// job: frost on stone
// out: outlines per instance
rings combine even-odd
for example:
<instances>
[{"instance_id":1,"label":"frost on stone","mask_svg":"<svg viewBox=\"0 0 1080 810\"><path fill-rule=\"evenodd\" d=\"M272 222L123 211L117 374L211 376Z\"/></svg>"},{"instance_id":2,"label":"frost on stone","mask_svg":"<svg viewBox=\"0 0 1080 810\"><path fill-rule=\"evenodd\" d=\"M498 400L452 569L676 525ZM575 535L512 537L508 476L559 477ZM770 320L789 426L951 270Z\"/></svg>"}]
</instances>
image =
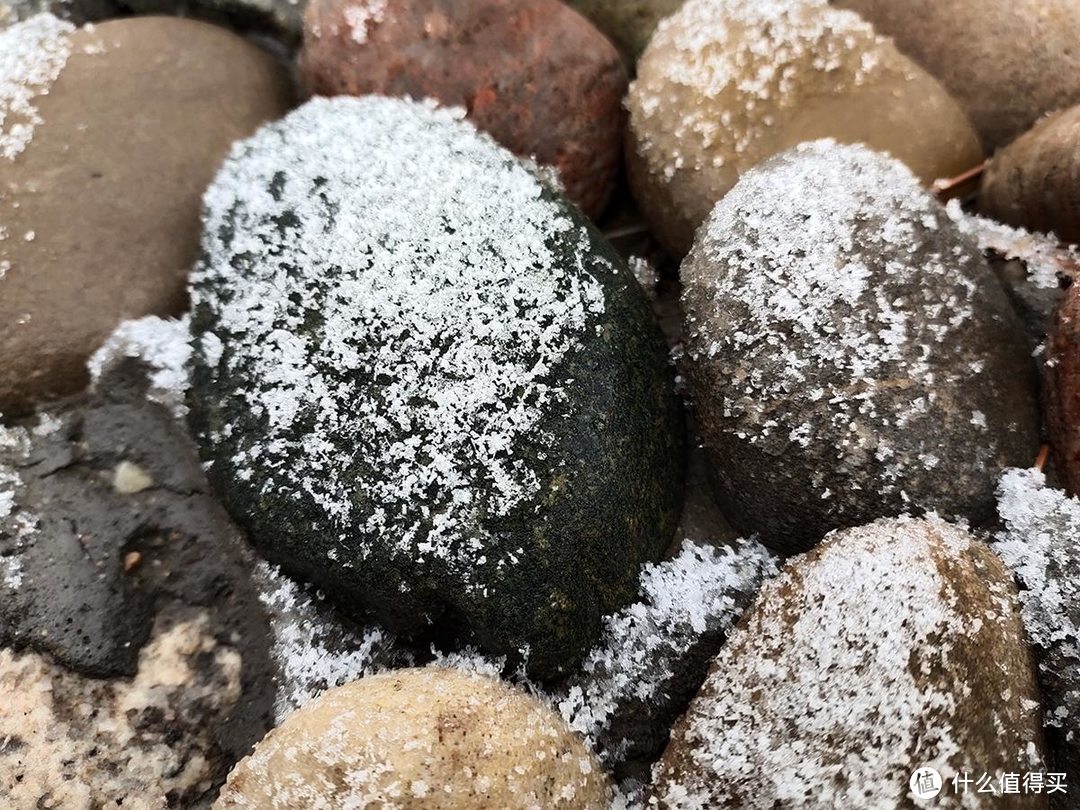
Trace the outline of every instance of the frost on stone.
<instances>
[{"instance_id":1,"label":"frost on stone","mask_svg":"<svg viewBox=\"0 0 1080 810\"><path fill-rule=\"evenodd\" d=\"M650 261L644 257L632 256L629 260L629 266L642 289L650 300L655 300L657 296L657 289L660 279L659 273Z\"/></svg>"},{"instance_id":2,"label":"frost on stone","mask_svg":"<svg viewBox=\"0 0 1080 810\"><path fill-rule=\"evenodd\" d=\"M371 28L384 22L386 15L388 0L354 0L345 7L343 14L346 22L349 26L351 39L358 44L367 43Z\"/></svg>"},{"instance_id":3,"label":"frost on stone","mask_svg":"<svg viewBox=\"0 0 1080 810\"><path fill-rule=\"evenodd\" d=\"M588 741L609 768L617 768L626 760L647 760L657 757L666 740L668 728L696 692L710 660L757 591L763 579L776 573L776 558L755 540L740 540L732 547L709 547L686 542L675 558L645 566L640 577L639 601L605 618L601 640L585 658L580 674L573 676L565 690L551 698L570 726Z\"/></svg>"},{"instance_id":4,"label":"frost on stone","mask_svg":"<svg viewBox=\"0 0 1080 810\"><path fill-rule=\"evenodd\" d=\"M39 426L30 430L22 427L8 427L0 424L0 590L16 591L22 584L24 572L20 555L25 540L37 530L38 518L36 514L23 508L19 503L18 496L23 484L18 465L26 459L30 449L31 432L42 428L47 429L52 421L47 417L42 417Z\"/></svg>"},{"instance_id":5,"label":"frost on stone","mask_svg":"<svg viewBox=\"0 0 1080 810\"><path fill-rule=\"evenodd\" d=\"M656 796L662 806L682 810L718 807L769 808L879 808L908 806L908 780L914 767L924 765L937 769L947 781L962 771L982 773L992 761L1011 771L1045 769L1034 742L1036 702L1014 693L1011 699L997 690L1034 689L1023 666L1026 657L1013 651L1020 642L1012 584L1000 576L983 583L969 533L942 521L901 518L835 533L811 553L788 563L778 576L765 583L756 601L718 654L700 693L674 732L672 742L654 771ZM986 670L997 674L990 682L974 683L973 676Z\"/></svg>"},{"instance_id":6,"label":"frost on stone","mask_svg":"<svg viewBox=\"0 0 1080 810\"><path fill-rule=\"evenodd\" d=\"M392 554L420 563L433 559L459 572L513 563L510 557L491 558L477 526L531 507L541 494L536 459L558 468L546 423L574 412L556 372L563 359L580 348L604 308L603 288L591 273L615 269L592 256L589 235L524 165L462 120L465 111L375 96L313 100L238 145L205 195L205 257L192 275L194 366L221 380L251 381L234 393L262 429L234 436L232 428L201 438L206 447L235 447L227 462L255 498L286 489L315 504L335 539L363 534L385 543Z\"/></svg>"},{"instance_id":7,"label":"frost on stone","mask_svg":"<svg viewBox=\"0 0 1080 810\"><path fill-rule=\"evenodd\" d=\"M187 413L185 398L189 383L187 365L190 355L188 315L178 319L163 319L156 316L146 316L141 318L122 322L88 361L88 369L93 383L97 385L104 376L126 358L137 358L149 367L147 398L164 406L179 420Z\"/></svg>"},{"instance_id":8,"label":"frost on stone","mask_svg":"<svg viewBox=\"0 0 1080 810\"><path fill-rule=\"evenodd\" d=\"M923 431L914 429L942 411L941 392L980 391L987 387L987 348L964 339L977 324L974 314L986 270L973 244L955 230L942 208L902 163L866 148L823 140L804 144L744 174L736 187L714 207L682 269L687 320L687 356L695 367L708 366L735 440L773 449L778 456L791 442L806 448L822 435L836 436L838 461L852 470L873 470L880 495L907 500L904 484L940 463L933 444L918 444ZM994 463L998 450L983 417L973 410L959 423L986 441L973 441L966 452L978 468ZM824 500L838 494L822 491Z\"/></svg>"},{"instance_id":9,"label":"frost on stone","mask_svg":"<svg viewBox=\"0 0 1080 810\"><path fill-rule=\"evenodd\" d=\"M1052 234L1035 233L963 211L959 200L953 199L945 206L949 216L961 231L973 237L982 250L996 254L1007 260L1016 260L1024 263L1031 284L1038 289L1056 289L1060 287L1063 279L1074 277L1080 270L1080 253L1076 246L1066 246Z\"/></svg>"},{"instance_id":10,"label":"frost on stone","mask_svg":"<svg viewBox=\"0 0 1080 810\"><path fill-rule=\"evenodd\" d=\"M276 668L275 722L279 723L288 715L329 689L388 668L410 665L409 653L397 648L394 636L378 626L360 627L345 619L316 593L312 593L283 574L274 566L260 560L253 573L253 580L266 611L271 630L271 656Z\"/></svg>"},{"instance_id":11,"label":"frost on stone","mask_svg":"<svg viewBox=\"0 0 1080 810\"><path fill-rule=\"evenodd\" d=\"M1016 575L1021 587L1020 596L1025 628L1038 653L1041 680L1046 701L1044 720L1047 725L1059 729L1070 746L1080 751L1080 500L1046 485L1045 475L1039 470L1009 469L1000 478L998 511L1005 528L998 535L993 548Z\"/></svg>"},{"instance_id":12,"label":"frost on stone","mask_svg":"<svg viewBox=\"0 0 1080 810\"><path fill-rule=\"evenodd\" d=\"M9 161L14 160L32 140L35 128L44 122L35 103L38 97L46 95L66 64L71 52L70 33L76 30L72 24L61 20L45 12L0 31L0 158Z\"/></svg>"},{"instance_id":13,"label":"frost on stone","mask_svg":"<svg viewBox=\"0 0 1080 810\"><path fill-rule=\"evenodd\" d=\"M628 98L640 155L647 157L652 173L670 179L678 172L724 168L725 154L737 156L737 162L754 161L755 145L770 137L777 111L798 103L808 78L813 76L815 95L830 92L840 93L870 80L882 71L895 69L884 65L878 50L888 42L857 14L830 6L827 0L688 0L677 12L659 24L649 49L664 50L668 58L650 61L648 73L635 80ZM725 110L719 114L716 104L672 103L688 90L707 99L725 99Z\"/></svg>"}]
</instances>

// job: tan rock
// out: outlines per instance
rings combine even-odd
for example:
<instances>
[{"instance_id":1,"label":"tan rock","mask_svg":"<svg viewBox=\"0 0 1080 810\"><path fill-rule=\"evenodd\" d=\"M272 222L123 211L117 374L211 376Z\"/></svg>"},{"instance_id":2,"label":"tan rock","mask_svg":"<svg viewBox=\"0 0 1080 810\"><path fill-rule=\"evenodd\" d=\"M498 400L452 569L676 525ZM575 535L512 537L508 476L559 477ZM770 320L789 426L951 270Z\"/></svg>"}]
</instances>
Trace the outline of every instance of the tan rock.
<instances>
[{"instance_id":1,"label":"tan rock","mask_svg":"<svg viewBox=\"0 0 1080 810\"><path fill-rule=\"evenodd\" d=\"M924 182L956 174L978 163L982 157L976 135L961 109L937 81L903 55L855 14L830 8L824 0L792 0L782 3L753 0L691 0L660 25L641 60L627 100L630 115L627 155L630 184L659 241L677 257L688 251L696 228L748 167L804 141L830 137L845 143L863 143L903 160Z\"/></svg>"},{"instance_id":2,"label":"tan rock","mask_svg":"<svg viewBox=\"0 0 1080 810\"><path fill-rule=\"evenodd\" d=\"M1046 807L1046 795L997 796L953 791L953 776L1044 771L1038 695L1031 655L1021 622L1013 579L990 549L963 530L936 519L901 518L835 533L809 554L792 559L776 579L768 582L714 664L701 691L673 732L671 743L654 771L653 801L663 808L737 807L750 808ZM916 802L908 784L914 769L925 766L936 769L946 784L941 794L926 802Z\"/></svg>"},{"instance_id":3,"label":"tan rock","mask_svg":"<svg viewBox=\"0 0 1080 810\"><path fill-rule=\"evenodd\" d=\"M898 48L940 80L961 105L980 134L987 153L1006 144L1032 126L1044 114L1080 102L1080 14L1075 0L833 0L836 4L857 11L885 35L894 38Z\"/></svg>"},{"instance_id":4,"label":"tan rock","mask_svg":"<svg viewBox=\"0 0 1080 810\"><path fill-rule=\"evenodd\" d=\"M289 807L295 810L330 807L371 807L516 810L532 807L601 810L610 807L611 789L595 757L551 709L494 678L447 669L409 669L368 677L330 691L292 715L266 737L231 773L214 808Z\"/></svg>"},{"instance_id":5,"label":"tan rock","mask_svg":"<svg viewBox=\"0 0 1080 810\"><path fill-rule=\"evenodd\" d=\"M0 135L0 411L9 414L27 411L37 402L74 392L86 384L85 361L121 320L148 314L171 314L186 308L185 280L198 246L200 196L233 141L286 110L292 93L283 70L271 57L235 35L211 25L173 18L122 19L77 31L51 17L39 16L0 33L6 53L0 83L0 112L7 114Z\"/></svg>"}]
</instances>

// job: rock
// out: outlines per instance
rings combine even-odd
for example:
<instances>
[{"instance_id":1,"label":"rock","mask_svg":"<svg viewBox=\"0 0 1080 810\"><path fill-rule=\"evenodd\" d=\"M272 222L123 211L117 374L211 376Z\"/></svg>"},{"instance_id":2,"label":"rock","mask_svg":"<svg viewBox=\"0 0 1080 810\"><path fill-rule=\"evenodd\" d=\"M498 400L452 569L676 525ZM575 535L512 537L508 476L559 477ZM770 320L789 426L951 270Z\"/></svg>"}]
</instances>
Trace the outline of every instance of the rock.
<instances>
[{"instance_id":1,"label":"rock","mask_svg":"<svg viewBox=\"0 0 1080 810\"><path fill-rule=\"evenodd\" d=\"M207 807L230 768L264 734L271 722L277 674L271 655L271 627L251 580L252 554L222 508L211 498L192 442L162 407L146 401L145 367L132 359L115 366L99 380L99 391L38 418L36 424L0 430L0 705L0 794L15 806L102 807L121 802L156 808L165 800L184 807ZM113 486L113 471L124 465L138 466L153 485L122 495Z\"/></svg>"},{"instance_id":2,"label":"rock","mask_svg":"<svg viewBox=\"0 0 1080 810\"><path fill-rule=\"evenodd\" d=\"M149 643L140 650L138 668L133 678L98 679L81 677L40 655L0 649L0 697L5 709L0 715L0 790L9 808L49 807L82 808L114 806L207 808L232 761L219 749L220 728L230 722L230 714L244 699L240 657L235 649L215 636L204 614L158 618Z\"/></svg>"},{"instance_id":3,"label":"rock","mask_svg":"<svg viewBox=\"0 0 1080 810\"><path fill-rule=\"evenodd\" d=\"M1068 243L1080 243L1080 156L1080 106L1075 106L1040 120L1033 128L996 154L990 161L982 177L978 200L980 210L989 216L1006 223L1045 233L1052 233Z\"/></svg>"},{"instance_id":4,"label":"rock","mask_svg":"<svg viewBox=\"0 0 1080 810\"><path fill-rule=\"evenodd\" d=\"M104 20L122 13L120 6L113 0L4 0L0 5L0 30L41 13L48 13L76 25Z\"/></svg>"},{"instance_id":5,"label":"rock","mask_svg":"<svg viewBox=\"0 0 1080 810\"><path fill-rule=\"evenodd\" d=\"M653 800L662 808L735 807L914 807L908 781L916 767L936 768L947 786L934 801L934 807L999 807L1001 796L952 792L952 777L966 772L976 779L984 773L1044 771L1037 685L1010 575L988 548L965 532L941 521L902 518L835 533L809 554L789 561L778 578L768 582L712 665L704 686L672 733L672 741L654 771ZM1046 796L1013 797L1013 807L1045 807Z\"/></svg>"},{"instance_id":6,"label":"rock","mask_svg":"<svg viewBox=\"0 0 1080 810\"><path fill-rule=\"evenodd\" d=\"M585 219L504 150L460 120L460 113L392 98L316 99L237 147L206 195L204 257L193 276L191 422L216 491L262 552L289 573L317 584L349 611L371 610L389 629L408 634L467 627L490 652L514 656L527 646L528 671L543 678L574 667L598 636L601 616L632 600L641 563L659 557L671 539L682 497L682 425L662 337L633 275Z\"/></svg>"},{"instance_id":7,"label":"rock","mask_svg":"<svg viewBox=\"0 0 1080 810\"><path fill-rule=\"evenodd\" d=\"M999 487L999 513L1005 526L993 548L1019 579L1023 621L1038 658L1040 686L1044 697L1044 719L1048 748L1055 771L1065 773L1070 793L1080 784L1080 501L1046 486L1045 476L1037 470L1009 470L1003 475ZM1051 805L1064 809L1075 806L1075 800L1055 792Z\"/></svg>"},{"instance_id":8,"label":"rock","mask_svg":"<svg viewBox=\"0 0 1080 810\"><path fill-rule=\"evenodd\" d=\"M785 554L806 550L827 531L913 510L932 510L984 524L994 520L994 470L1031 463L1039 448L1035 374L1022 328L1004 292L976 248L902 164L861 147L821 141L799 147L747 173L714 210L682 266L687 330L687 374L714 482L725 515L740 534L760 533L762 541Z\"/></svg>"},{"instance_id":9,"label":"rock","mask_svg":"<svg viewBox=\"0 0 1080 810\"><path fill-rule=\"evenodd\" d=\"M1067 291L1056 312L1046 349L1047 358L1044 369L1044 408L1054 455L1054 465L1067 490L1073 494L1080 494L1080 284L1074 281Z\"/></svg>"},{"instance_id":10,"label":"rock","mask_svg":"<svg viewBox=\"0 0 1080 810\"><path fill-rule=\"evenodd\" d=\"M568 0L569 4L594 22L596 26L618 46L628 65L634 66L647 45L659 22L679 9L684 0Z\"/></svg>"},{"instance_id":11,"label":"rock","mask_svg":"<svg viewBox=\"0 0 1080 810\"><path fill-rule=\"evenodd\" d=\"M533 698L492 678L436 668L406 670L369 677L331 691L291 716L268 736L234 769L215 807L219 810L256 806L394 806L401 802L414 807L465 808L488 807L512 810L557 806L575 810L605 810L611 805L611 788L596 759L552 711Z\"/></svg>"},{"instance_id":12,"label":"rock","mask_svg":"<svg viewBox=\"0 0 1080 810\"><path fill-rule=\"evenodd\" d=\"M281 39L288 45L296 45L302 37L304 12L307 4L306 0L122 0L125 6L139 14L193 16L244 31L262 31Z\"/></svg>"},{"instance_id":13,"label":"rock","mask_svg":"<svg viewBox=\"0 0 1080 810\"><path fill-rule=\"evenodd\" d=\"M177 19L122 19L78 31L50 16L39 16L0 32L0 115L7 115L0 133L0 223L0 411L10 415L28 412L36 403L77 391L86 384L85 361L124 317L176 313L186 307L185 279L197 251L199 198L231 142L286 109L289 93L286 78L273 59L233 34L206 24Z\"/></svg>"},{"instance_id":14,"label":"rock","mask_svg":"<svg viewBox=\"0 0 1080 810\"><path fill-rule=\"evenodd\" d=\"M1080 36L1080 18L1073 0L848 0L832 0L835 4L858 12L885 36L894 38L899 49L939 79L961 105L980 134L984 148L990 153L1027 131L1042 115L1080 102L1080 52L1075 45Z\"/></svg>"},{"instance_id":15,"label":"rock","mask_svg":"<svg viewBox=\"0 0 1080 810\"><path fill-rule=\"evenodd\" d=\"M550 697L569 724L589 744L620 783L629 778L647 783L649 767L664 749L672 723L682 714L704 679L709 664L765 578L776 573L776 559L755 540L738 540L731 545L715 548L686 541L673 558L644 567L637 601L605 619L601 641L588 653L581 669Z\"/></svg>"},{"instance_id":16,"label":"rock","mask_svg":"<svg viewBox=\"0 0 1080 810\"><path fill-rule=\"evenodd\" d=\"M846 143L863 143L889 153L906 163L924 181L957 175L982 161L978 140L963 113L938 82L897 51L893 44L853 13L830 8L825 0L691 0L661 25L640 61L627 101L630 117L627 154L629 177L634 194L660 242L677 258L688 252L696 228L745 171L769 157L806 141L827 137Z\"/></svg>"},{"instance_id":17,"label":"rock","mask_svg":"<svg viewBox=\"0 0 1080 810\"><path fill-rule=\"evenodd\" d=\"M590 216L600 215L610 195L619 169L624 116L621 105L626 88L626 72L614 47L580 15L556 0L436 0L313 0L307 10L304 46L299 58L300 79L309 95L355 95L378 94L435 99L447 106L462 106L473 123L515 153L556 169L569 197Z\"/></svg>"}]
</instances>

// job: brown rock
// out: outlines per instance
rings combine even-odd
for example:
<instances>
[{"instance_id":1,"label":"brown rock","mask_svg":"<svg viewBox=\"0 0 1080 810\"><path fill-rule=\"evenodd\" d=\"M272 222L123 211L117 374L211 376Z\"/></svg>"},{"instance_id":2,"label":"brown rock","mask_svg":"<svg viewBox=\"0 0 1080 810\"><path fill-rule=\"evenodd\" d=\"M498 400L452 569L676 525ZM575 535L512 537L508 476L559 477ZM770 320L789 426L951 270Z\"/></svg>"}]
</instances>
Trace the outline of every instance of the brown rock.
<instances>
[{"instance_id":1,"label":"brown rock","mask_svg":"<svg viewBox=\"0 0 1080 810\"><path fill-rule=\"evenodd\" d=\"M1044 404L1054 455L1054 465L1066 489L1073 494L1080 494L1080 284L1074 281L1057 309L1047 346L1047 358L1044 375Z\"/></svg>"},{"instance_id":2,"label":"brown rock","mask_svg":"<svg viewBox=\"0 0 1080 810\"><path fill-rule=\"evenodd\" d=\"M908 781L916 767L931 766L944 778L945 788L933 801L933 807L1046 807L1045 795L1003 796L952 792L952 776L967 772L974 781L984 773L1044 771L1037 685L1011 575L990 549L964 531L939 520L891 519L833 534L809 554L794 559L763 590L713 664L703 688L673 732L671 742L654 771L653 800L661 807L817 808L822 807L895 808L915 806Z\"/></svg>"},{"instance_id":3,"label":"brown rock","mask_svg":"<svg viewBox=\"0 0 1080 810\"><path fill-rule=\"evenodd\" d=\"M626 88L626 73L615 47L579 14L556 0L317 0L309 5L299 71L306 92L313 95L374 94L438 99L443 104L464 107L473 123L513 152L556 168L569 197L591 216L600 214L611 192L619 164L622 121L621 100Z\"/></svg>"},{"instance_id":4,"label":"brown rock","mask_svg":"<svg viewBox=\"0 0 1080 810\"><path fill-rule=\"evenodd\" d=\"M0 76L0 85L29 86L28 99L0 102L0 111L12 112L15 123L33 125L29 141L9 121L0 133L0 355L0 411L10 414L27 411L37 402L76 391L86 384L85 361L121 320L150 313L167 315L186 308L185 280L198 246L200 196L232 142L288 108L291 92L283 71L268 54L221 28L181 19L145 18L119 20L77 31L51 17L38 17L0 33L17 55L7 68L31 77Z\"/></svg>"},{"instance_id":5,"label":"brown rock","mask_svg":"<svg viewBox=\"0 0 1080 810\"><path fill-rule=\"evenodd\" d=\"M979 133L987 153L1012 141L1047 113L1080 102L1080 16L1075 0L831 0L835 3L858 12L885 35L894 38L899 49L940 80L958 101Z\"/></svg>"},{"instance_id":6,"label":"brown rock","mask_svg":"<svg viewBox=\"0 0 1080 810\"><path fill-rule=\"evenodd\" d=\"M1068 243L1080 243L1080 106L1075 106L1044 118L1030 130L994 156L983 175L979 196L979 207L982 212L1005 223L1044 233L1052 233Z\"/></svg>"},{"instance_id":7,"label":"brown rock","mask_svg":"<svg viewBox=\"0 0 1080 810\"><path fill-rule=\"evenodd\" d=\"M844 143L863 143L902 160L925 182L958 174L983 159L976 135L959 106L935 79L908 59L855 14L831 8L822 0L787 0L783 3L740 0L689 0L659 28L642 57L626 103L630 114L627 155L630 184L659 241L677 258L687 253L696 228L738 179L740 173L771 156L806 141L829 137Z\"/></svg>"}]
</instances>

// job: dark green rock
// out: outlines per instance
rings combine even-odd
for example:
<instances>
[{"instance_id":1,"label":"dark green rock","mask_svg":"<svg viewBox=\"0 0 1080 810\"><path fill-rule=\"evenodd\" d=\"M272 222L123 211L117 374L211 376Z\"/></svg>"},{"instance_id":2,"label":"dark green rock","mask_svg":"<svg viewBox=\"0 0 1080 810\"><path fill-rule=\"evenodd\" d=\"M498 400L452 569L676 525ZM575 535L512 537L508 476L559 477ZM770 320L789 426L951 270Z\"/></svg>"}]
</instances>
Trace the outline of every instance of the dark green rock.
<instances>
[{"instance_id":1,"label":"dark green rock","mask_svg":"<svg viewBox=\"0 0 1080 810\"><path fill-rule=\"evenodd\" d=\"M191 423L216 492L267 558L321 587L351 612L372 611L392 629L411 634L471 630L488 650L515 656L526 647L529 672L548 677L575 665L599 633L601 616L633 599L640 564L658 558L671 539L682 497L682 420L659 330L631 272L587 220L505 151L448 112L422 104L373 97L317 99L238 146L207 194L202 259L193 277Z\"/></svg>"}]
</instances>

